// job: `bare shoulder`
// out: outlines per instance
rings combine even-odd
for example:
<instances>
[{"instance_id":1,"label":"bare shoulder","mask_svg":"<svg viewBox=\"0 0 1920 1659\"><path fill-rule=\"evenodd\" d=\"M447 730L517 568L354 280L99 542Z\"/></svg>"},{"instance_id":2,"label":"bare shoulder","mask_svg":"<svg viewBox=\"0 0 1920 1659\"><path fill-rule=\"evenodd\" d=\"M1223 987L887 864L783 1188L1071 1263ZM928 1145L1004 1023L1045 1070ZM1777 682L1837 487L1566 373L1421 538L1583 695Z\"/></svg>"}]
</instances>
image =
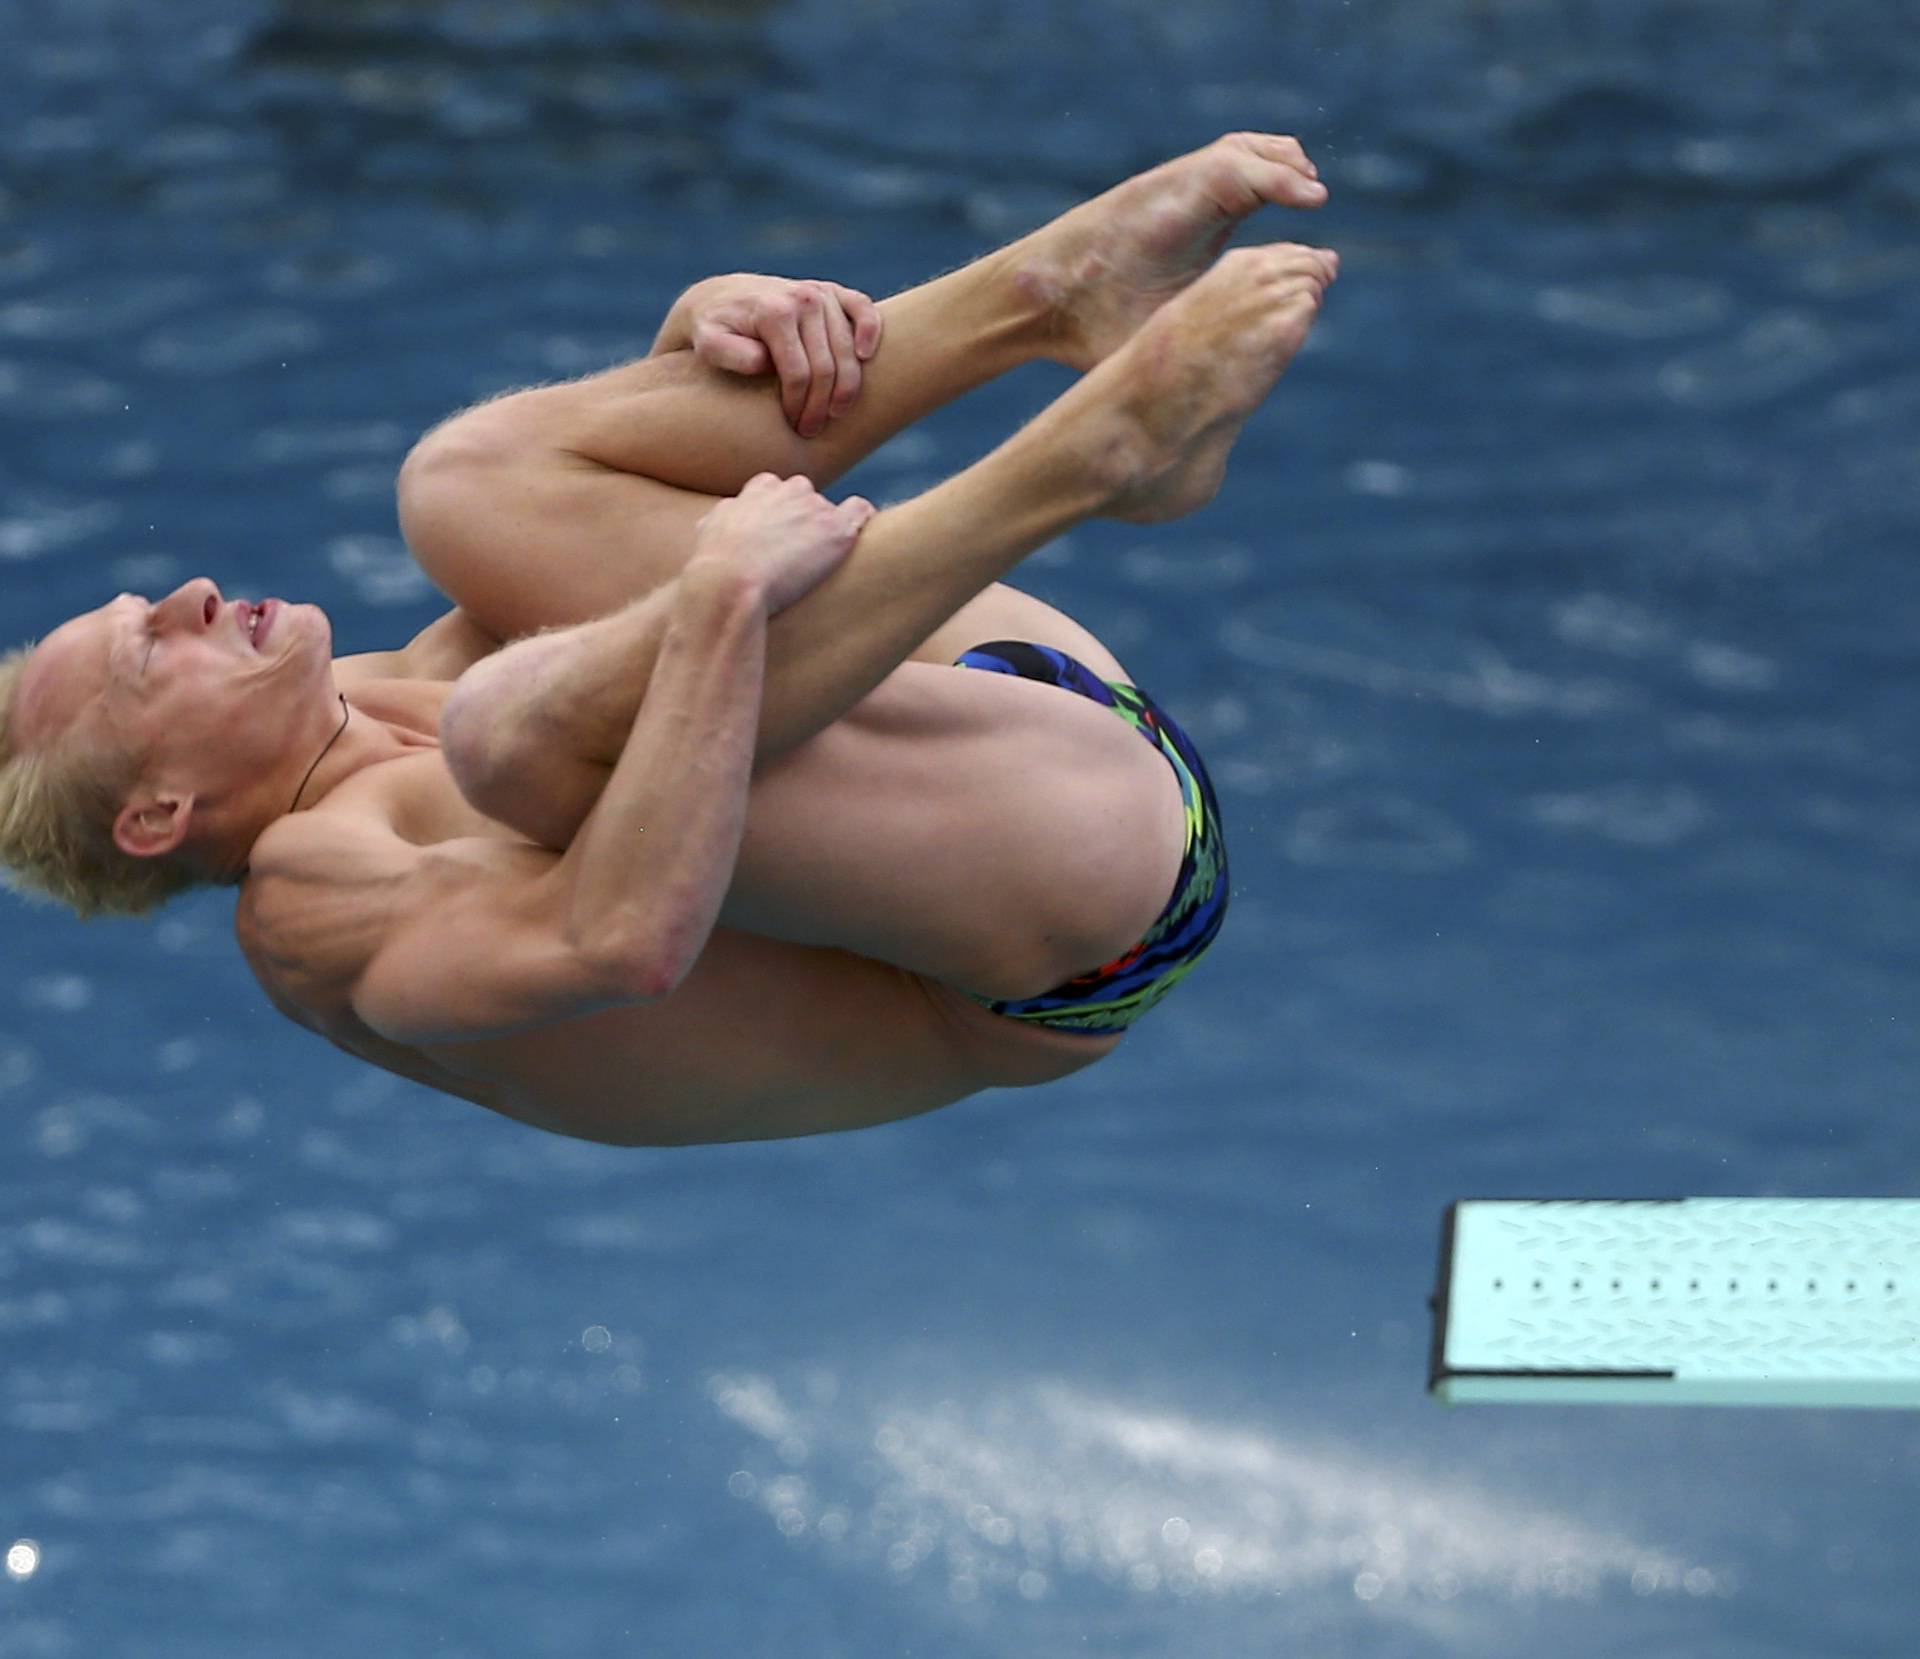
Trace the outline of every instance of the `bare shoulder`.
<instances>
[{"instance_id":1,"label":"bare shoulder","mask_svg":"<svg viewBox=\"0 0 1920 1659\"><path fill-rule=\"evenodd\" d=\"M236 940L260 984L281 1013L329 1036L350 1014L352 989L387 929L392 896L412 876L424 850L401 838L387 818L376 811L338 808L291 815L271 825L255 845L235 913Z\"/></svg>"},{"instance_id":2,"label":"bare shoulder","mask_svg":"<svg viewBox=\"0 0 1920 1659\"><path fill-rule=\"evenodd\" d=\"M281 1011L344 1046L363 1048L368 1037L406 1046L496 1036L635 999L621 960L606 962L581 948L570 930L572 897L560 856L485 821L469 807L448 811L451 783L437 754L427 753L369 769L335 790L320 806L278 821L256 844L236 912L236 938L262 986Z\"/></svg>"}]
</instances>

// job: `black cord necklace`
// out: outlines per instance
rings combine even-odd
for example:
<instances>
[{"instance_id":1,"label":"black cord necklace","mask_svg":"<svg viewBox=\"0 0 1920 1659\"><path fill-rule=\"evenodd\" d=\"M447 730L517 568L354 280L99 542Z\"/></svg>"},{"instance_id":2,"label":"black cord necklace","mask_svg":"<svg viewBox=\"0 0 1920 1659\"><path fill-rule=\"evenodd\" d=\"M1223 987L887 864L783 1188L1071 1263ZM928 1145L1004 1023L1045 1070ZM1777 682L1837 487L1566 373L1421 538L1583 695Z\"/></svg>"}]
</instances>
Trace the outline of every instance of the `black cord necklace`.
<instances>
[{"instance_id":1,"label":"black cord necklace","mask_svg":"<svg viewBox=\"0 0 1920 1659\"><path fill-rule=\"evenodd\" d=\"M289 814L297 810L300 797L320 764L346 729L350 713L344 694L340 694L343 715L341 723L320 753L297 789L292 805L288 808Z\"/></svg>"}]
</instances>

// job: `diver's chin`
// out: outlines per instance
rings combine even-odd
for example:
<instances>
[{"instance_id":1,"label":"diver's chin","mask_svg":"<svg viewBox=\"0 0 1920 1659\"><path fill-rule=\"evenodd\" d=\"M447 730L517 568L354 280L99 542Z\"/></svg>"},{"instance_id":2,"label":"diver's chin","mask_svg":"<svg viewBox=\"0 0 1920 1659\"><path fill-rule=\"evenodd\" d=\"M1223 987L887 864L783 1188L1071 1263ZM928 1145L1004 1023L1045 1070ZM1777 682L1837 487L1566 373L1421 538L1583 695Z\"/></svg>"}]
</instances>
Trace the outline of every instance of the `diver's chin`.
<instances>
[{"instance_id":1,"label":"diver's chin","mask_svg":"<svg viewBox=\"0 0 1920 1659\"><path fill-rule=\"evenodd\" d=\"M331 620L325 611L317 604L303 603L297 607L302 622L306 623L316 638L320 652L330 658L332 653L333 635Z\"/></svg>"}]
</instances>

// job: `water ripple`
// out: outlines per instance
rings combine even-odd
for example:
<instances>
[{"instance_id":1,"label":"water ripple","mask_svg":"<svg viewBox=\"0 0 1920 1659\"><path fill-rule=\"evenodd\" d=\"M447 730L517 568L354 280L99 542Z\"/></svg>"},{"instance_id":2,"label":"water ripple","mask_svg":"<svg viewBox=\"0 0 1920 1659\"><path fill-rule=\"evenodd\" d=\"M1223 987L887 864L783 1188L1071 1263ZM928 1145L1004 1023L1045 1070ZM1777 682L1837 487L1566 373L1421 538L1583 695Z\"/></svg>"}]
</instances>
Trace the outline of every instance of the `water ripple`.
<instances>
[{"instance_id":1,"label":"water ripple","mask_svg":"<svg viewBox=\"0 0 1920 1659\"><path fill-rule=\"evenodd\" d=\"M390 457L396 464L410 444L413 434L406 428L392 421L317 422L269 426L253 438L252 451L259 460L272 464L299 463L372 455Z\"/></svg>"},{"instance_id":2,"label":"water ripple","mask_svg":"<svg viewBox=\"0 0 1920 1659\"><path fill-rule=\"evenodd\" d=\"M1561 679L1516 667L1498 652L1483 648L1473 652L1471 664L1461 669L1422 669L1400 661L1279 636L1267 631L1257 619L1241 614L1223 626L1221 643L1238 658L1310 678L1359 687L1379 694L1414 699L1433 698L1454 706L1503 719L1544 712L1573 720L1591 720L1633 709L1644 703L1644 695L1635 689L1589 678Z\"/></svg>"},{"instance_id":3,"label":"water ripple","mask_svg":"<svg viewBox=\"0 0 1920 1659\"><path fill-rule=\"evenodd\" d=\"M276 206L286 196L286 183L278 170L270 168L248 168L225 171L196 172L166 179L154 187L148 196L150 206L159 213L202 220L219 215L256 214Z\"/></svg>"},{"instance_id":4,"label":"water ripple","mask_svg":"<svg viewBox=\"0 0 1920 1659\"><path fill-rule=\"evenodd\" d=\"M1123 552L1120 565L1129 581L1144 587L1216 592L1243 587L1254 574L1259 562L1250 548L1240 542L1215 542L1185 538L1174 544L1137 546Z\"/></svg>"},{"instance_id":5,"label":"water ripple","mask_svg":"<svg viewBox=\"0 0 1920 1659\"><path fill-rule=\"evenodd\" d=\"M90 1227L52 1217L43 1217L22 1225L16 1236L22 1244L49 1262L71 1264L92 1269L128 1269L145 1263L149 1257L138 1235Z\"/></svg>"},{"instance_id":6,"label":"water ripple","mask_svg":"<svg viewBox=\"0 0 1920 1659\"><path fill-rule=\"evenodd\" d=\"M0 415L34 420L78 418L126 408L126 395L120 385L75 366L56 363L0 360Z\"/></svg>"},{"instance_id":7,"label":"water ripple","mask_svg":"<svg viewBox=\"0 0 1920 1659\"><path fill-rule=\"evenodd\" d=\"M1777 311L1760 317L1745 328L1735 340L1705 347L1669 361L1659 370L1657 382L1662 392L1677 402L1700 408L1722 410L1748 407L1797 391L1836 368L1846 357L1835 333L1813 314L1795 311Z\"/></svg>"},{"instance_id":8,"label":"water ripple","mask_svg":"<svg viewBox=\"0 0 1920 1659\"><path fill-rule=\"evenodd\" d=\"M1555 602L1550 611L1550 624L1554 633L1564 642L1629 658L1643 657L1670 646L1675 630L1671 622L1639 604L1599 592L1586 592Z\"/></svg>"},{"instance_id":9,"label":"water ripple","mask_svg":"<svg viewBox=\"0 0 1920 1659\"><path fill-rule=\"evenodd\" d=\"M19 515L0 518L0 560L23 561L66 549L103 533L118 523L119 515L115 507L100 501L73 502L38 494L21 503L27 510Z\"/></svg>"},{"instance_id":10,"label":"water ripple","mask_svg":"<svg viewBox=\"0 0 1920 1659\"><path fill-rule=\"evenodd\" d=\"M16 236L0 237L0 280L9 283L34 279L45 273L53 258L53 252L45 240ZM10 203L4 189L0 189L0 219L4 219L8 212Z\"/></svg>"},{"instance_id":11,"label":"water ripple","mask_svg":"<svg viewBox=\"0 0 1920 1659\"><path fill-rule=\"evenodd\" d=\"M1883 248L1851 247L1840 253L1805 262L1797 272L1799 285L1807 292L1827 300L1849 300L1890 291L1903 296L1911 293L1920 277L1920 249L1905 247Z\"/></svg>"},{"instance_id":12,"label":"water ripple","mask_svg":"<svg viewBox=\"0 0 1920 1659\"><path fill-rule=\"evenodd\" d=\"M275 364L317 349L323 336L319 325L303 314L283 311L257 310L181 323L151 333L140 347L139 359L148 366L164 372L210 378Z\"/></svg>"},{"instance_id":13,"label":"water ripple","mask_svg":"<svg viewBox=\"0 0 1920 1659\"><path fill-rule=\"evenodd\" d=\"M11 1299L0 1299L0 1331L16 1331L66 1325L73 1317L72 1306L68 1299L53 1291L38 1291L29 1295Z\"/></svg>"},{"instance_id":14,"label":"water ripple","mask_svg":"<svg viewBox=\"0 0 1920 1659\"><path fill-rule=\"evenodd\" d=\"M1735 308L1734 296L1725 284L1658 275L1593 281L1577 286L1552 286L1539 292L1534 307L1543 318L1610 337L1639 340L1662 339L1703 332L1721 324Z\"/></svg>"},{"instance_id":15,"label":"water ripple","mask_svg":"<svg viewBox=\"0 0 1920 1659\"><path fill-rule=\"evenodd\" d=\"M40 1062L35 1050L0 1033L0 1096L16 1091L35 1079L40 1074Z\"/></svg>"},{"instance_id":16,"label":"water ripple","mask_svg":"<svg viewBox=\"0 0 1920 1659\"><path fill-rule=\"evenodd\" d=\"M397 1438L398 1424L393 1414L355 1395L343 1393L321 1394L280 1381L267 1390L268 1401L294 1439L312 1445L334 1446L355 1444L366 1445L390 1442Z\"/></svg>"},{"instance_id":17,"label":"water ripple","mask_svg":"<svg viewBox=\"0 0 1920 1659\"><path fill-rule=\"evenodd\" d=\"M294 299L356 300L393 286L400 268L395 259L363 250L322 247L304 250L272 264L264 274L263 281L268 290Z\"/></svg>"},{"instance_id":18,"label":"water ripple","mask_svg":"<svg viewBox=\"0 0 1920 1659\"><path fill-rule=\"evenodd\" d=\"M1421 873L1456 867L1470 859L1473 844L1467 833L1431 807L1402 797L1374 793L1302 810L1286 839L1286 856L1304 865L1376 869Z\"/></svg>"},{"instance_id":19,"label":"water ripple","mask_svg":"<svg viewBox=\"0 0 1920 1659\"><path fill-rule=\"evenodd\" d=\"M117 1142L149 1143L161 1138L161 1128L153 1114L116 1097L100 1094L87 1094L64 1100L43 1109L35 1116L34 1143L44 1156L65 1158L85 1150L98 1134Z\"/></svg>"},{"instance_id":20,"label":"water ripple","mask_svg":"<svg viewBox=\"0 0 1920 1659\"><path fill-rule=\"evenodd\" d=\"M304 1254L323 1251L338 1251L360 1254L383 1252L392 1249L397 1239L397 1230L380 1216L342 1209L283 1213L274 1218L272 1230L277 1240Z\"/></svg>"},{"instance_id":21,"label":"water ripple","mask_svg":"<svg viewBox=\"0 0 1920 1659\"><path fill-rule=\"evenodd\" d=\"M0 333L27 339L66 341L107 337L149 325L167 313L204 299L209 285L202 279L188 276L146 273L137 276L96 278L87 282L83 290L31 296L0 306Z\"/></svg>"},{"instance_id":22,"label":"water ripple","mask_svg":"<svg viewBox=\"0 0 1920 1659\"><path fill-rule=\"evenodd\" d=\"M362 601L372 606L385 607L411 604L434 593L433 585L402 542L395 538L366 535L338 537L326 544L329 567L351 584Z\"/></svg>"},{"instance_id":23,"label":"water ripple","mask_svg":"<svg viewBox=\"0 0 1920 1659\"><path fill-rule=\"evenodd\" d=\"M1625 845L1644 847L1670 846L1695 837L1712 821L1712 811L1698 792L1679 784L1656 786L1625 783L1596 789L1537 796L1527 803L1528 816L1550 828L1590 834Z\"/></svg>"}]
</instances>

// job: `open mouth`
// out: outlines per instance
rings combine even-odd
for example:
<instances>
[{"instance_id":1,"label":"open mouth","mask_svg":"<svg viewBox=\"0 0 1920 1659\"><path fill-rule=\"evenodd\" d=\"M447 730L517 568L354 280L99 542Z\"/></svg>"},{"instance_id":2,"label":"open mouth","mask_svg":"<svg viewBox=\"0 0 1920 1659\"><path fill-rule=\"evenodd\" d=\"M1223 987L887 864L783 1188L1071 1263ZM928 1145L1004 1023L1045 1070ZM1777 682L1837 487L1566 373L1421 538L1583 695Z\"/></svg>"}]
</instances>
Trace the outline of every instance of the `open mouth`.
<instances>
[{"instance_id":1,"label":"open mouth","mask_svg":"<svg viewBox=\"0 0 1920 1659\"><path fill-rule=\"evenodd\" d=\"M257 605L251 606L245 619L251 641L256 650L260 649L276 619L281 606L277 600L266 600Z\"/></svg>"}]
</instances>

